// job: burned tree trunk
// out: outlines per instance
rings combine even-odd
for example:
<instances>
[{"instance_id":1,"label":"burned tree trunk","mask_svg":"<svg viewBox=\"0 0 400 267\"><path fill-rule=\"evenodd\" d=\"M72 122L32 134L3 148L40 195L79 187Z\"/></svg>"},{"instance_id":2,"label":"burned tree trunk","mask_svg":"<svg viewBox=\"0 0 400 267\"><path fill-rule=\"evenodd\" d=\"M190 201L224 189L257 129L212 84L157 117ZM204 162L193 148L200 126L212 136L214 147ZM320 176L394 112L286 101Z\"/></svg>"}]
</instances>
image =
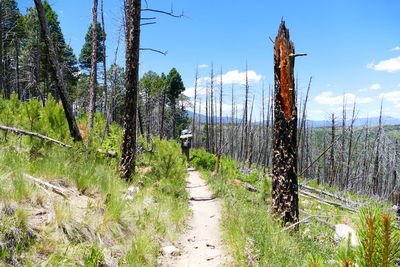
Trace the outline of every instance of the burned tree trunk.
<instances>
[{"instance_id":1,"label":"burned tree trunk","mask_svg":"<svg viewBox=\"0 0 400 267\"><path fill-rule=\"evenodd\" d=\"M73 115L72 108L65 85L62 74L61 69L50 34L48 26L45 15L45 12L41 0L34 0L36 8L38 13L38 17L40 22L42 34L45 41L49 56L52 71L55 78L57 91L61 99L64 110L69 127L70 133L75 141L81 141L82 139L81 135L77 126L76 121Z\"/></svg>"},{"instance_id":2,"label":"burned tree trunk","mask_svg":"<svg viewBox=\"0 0 400 267\"><path fill-rule=\"evenodd\" d=\"M275 82L274 113L273 137L272 178L272 210L277 214L284 224L297 222L299 217L298 196L298 183L296 174L297 170L297 112L293 70L294 70L294 44L290 41L289 32L285 25L284 21L282 21L274 44L274 78Z\"/></svg>"},{"instance_id":3,"label":"burned tree trunk","mask_svg":"<svg viewBox=\"0 0 400 267\"><path fill-rule=\"evenodd\" d=\"M198 66L196 66L195 84L194 89L194 108L192 122L192 126L193 142L192 146L195 147L196 147L196 135L197 137L196 128L196 109L197 95L198 77Z\"/></svg>"},{"instance_id":4,"label":"burned tree trunk","mask_svg":"<svg viewBox=\"0 0 400 267\"><path fill-rule=\"evenodd\" d=\"M89 92L88 121L88 126L90 131L92 130L93 126L94 117L95 109L96 91L97 85L97 14L98 0L93 0L92 19L92 43L91 62L90 85Z\"/></svg>"},{"instance_id":5,"label":"burned tree trunk","mask_svg":"<svg viewBox=\"0 0 400 267\"><path fill-rule=\"evenodd\" d=\"M123 137L121 161L120 163L121 177L127 181L130 181L135 170L136 156L136 145L137 141L136 136L137 106L138 84L139 56L140 32L141 6L141 0L127 0L125 4L126 30L126 85L125 110L123 130L124 130Z\"/></svg>"}]
</instances>

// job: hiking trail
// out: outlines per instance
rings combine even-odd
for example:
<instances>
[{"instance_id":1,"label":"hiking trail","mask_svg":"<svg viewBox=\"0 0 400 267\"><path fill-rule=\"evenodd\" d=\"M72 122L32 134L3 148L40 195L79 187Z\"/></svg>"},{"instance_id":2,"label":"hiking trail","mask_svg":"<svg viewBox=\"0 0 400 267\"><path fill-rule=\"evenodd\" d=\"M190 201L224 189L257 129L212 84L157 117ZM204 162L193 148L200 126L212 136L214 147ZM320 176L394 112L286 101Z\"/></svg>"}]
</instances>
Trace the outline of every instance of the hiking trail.
<instances>
[{"instance_id":1,"label":"hiking trail","mask_svg":"<svg viewBox=\"0 0 400 267\"><path fill-rule=\"evenodd\" d=\"M192 168L188 168L189 175L186 188L189 194L190 202L190 207L193 213L191 218L187 222L188 226L186 230L175 244L179 251L178 256L168 255L162 256L160 260L160 266L174 266L178 267L197 266L228 266L230 259L225 246L222 240L221 233L220 224L222 206L220 200L214 197L212 193L208 188L205 181L200 177L200 173Z\"/></svg>"}]
</instances>

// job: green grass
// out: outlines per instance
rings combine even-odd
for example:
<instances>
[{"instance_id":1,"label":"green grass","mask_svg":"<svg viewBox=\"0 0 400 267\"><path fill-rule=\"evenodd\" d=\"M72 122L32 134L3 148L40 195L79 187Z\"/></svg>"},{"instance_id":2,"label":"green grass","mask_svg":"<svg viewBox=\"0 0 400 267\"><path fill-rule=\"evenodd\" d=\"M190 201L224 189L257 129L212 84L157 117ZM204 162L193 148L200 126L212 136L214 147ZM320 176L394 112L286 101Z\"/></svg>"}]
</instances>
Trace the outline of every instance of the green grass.
<instances>
[{"instance_id":1,"label":"green grass","mask_svg":"<svg viewBox=\"0 0 400 267\"><path fill-rule=\"evenodd\" d=\"M221 172L215 176L210 175L213 168L207 168L207 160L211 158L207 156L194 162L195 166L202 170L202 174L207 180L215 194L224 200L224 208L222 222L225 240L229 247L234 258L234 264L238 266L342 266L346 260L353 266L357 263L363 267L366 249L365 240L366 223L365 218L371 214L377 218L375 221L379 234L384 232L379 221L383 213L388 212L386 203L379 203L368 199L366 206L358 214L350 213L339 208L319 203L311 199L300 198L300 208L308 213L324 216L339 215L344 215L344 217L329 218L329 222L333 224L344 223L343 218L356 224L362 245L352 249L348 243L337 244L333 241L334 231L325 225L311 219L305 224L300 224L298 232L284 231L280 222L276 220L270 210L271 196L271 181L269 177L262 178L262 172L258 171L245 175L239 171L237 162L223 156L221 160ZM391 224L390 230L386 235L378 234L374 237L375 242L381 244L376 246L375 261L380 261L384 245L382 240L390 240L389 236L393 238L392 243L387 241L386 250L391 252L392 261L396 256L392 245L400 242L399 233ZM247 191L240 183L242 181L248 182L262 190L261 194ZM347 198L360 201L366 199L355 194L346 194ZM319 185L312 185L328 191L334 192L334 188L328 189ZM207 153L203 151L194 151L194 154L201 156ZM300 219L305 218L301 214ZM387 266L397 266L393 264Z\"/></svg>"},{"instance_id":2,"label":"green grass","mask_svg":"<svg viewBox=\"0 0 400 267\"><path fill-rule=\"evenodd\" d=\"M123 266L154 266L159 254L160 241L165 240L173 241L177 238L189 214L188 199L185 189L186 163L180 152L179 144L173 141L154 139L149 146L155 149L156 153L146 153L139 156L137 166L142 167L152 166L152 171L146 174L138 174L134 176L133 183L129 184L120 179L118 170L119 158L109 158L95 151L100 148L119 152L122 138L122 130L115 123L111 127L111 134L101 143L104 119L97 114L93 132L85 142L73 144L68 134L67 126L61 105L50 99L46 107L42 107L34 100L22 104L14 96L9 100L0 99L0 123L40 133L73 145L77 148L69 149L34 138L1 132L0 141L0 265L49 266L101 266L107 260ZM67 200L43 187L39 187L24 177L25 173L63 187L72 192ZM130 198L126 198L129 186L140 188ZM35 220L44 220L51 217L50 222L34 225ZM82 125L86 124L85 116L77 122ZM34 215L44 211L43 218Z\"/></svg>"}]
</instances>

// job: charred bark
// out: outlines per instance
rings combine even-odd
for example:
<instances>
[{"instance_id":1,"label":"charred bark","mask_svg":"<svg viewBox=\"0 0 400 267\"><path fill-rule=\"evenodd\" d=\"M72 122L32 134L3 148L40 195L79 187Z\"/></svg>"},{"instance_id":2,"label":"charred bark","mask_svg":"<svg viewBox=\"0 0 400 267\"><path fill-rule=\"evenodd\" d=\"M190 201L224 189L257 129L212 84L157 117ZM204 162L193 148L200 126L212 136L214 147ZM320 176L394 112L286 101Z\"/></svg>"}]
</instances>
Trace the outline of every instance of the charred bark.
<instances>
[{"instance_id":1,"label":"charred bark","mask_svg":"<svg viewBox=\"0 0 400 267\"><path fill-rule=\"evenodd\" d=\"M121 177L127 181L131 181L135 169L136 157L136 148L137 140L136 136L137 106L138 84L139 56L140 34L141 0L126 0L125 5L126 31L126 85L125 110L123 130L123 137L121 161L120 163Z\"/></svg>"},{"instance_id":2,"label":"charred bark","mask_svg":"<svg viewBox=\"0 0 400 267\"><path fill-rule=\"evenodd\" d=\"M294 77L293 73L294 67L294 45L289 36L289 32L285 25L284 21L282 21L274 44L274 78L275 82L274 113L273 138L272 179L272 210L277 214L284 224L297 222L299 217L298 196L298 183L296 174L297 170L297 110L295 98Z\"/></svg>"},{"instance_id":3,"label":"charred bark","mask_svg":"<svg viewBox=\"0 0 400 267\"><path fill-rule=\"evenodd\" d=\"M90 132L93 127L94 116L95 110L96 91L97 85L97 14L98 0L93 0L92 19L92 41L91 64L90 82L89 95L89 104L88 111L89 115L88 120L88 125Z\"/></svg>"}]
</instances>

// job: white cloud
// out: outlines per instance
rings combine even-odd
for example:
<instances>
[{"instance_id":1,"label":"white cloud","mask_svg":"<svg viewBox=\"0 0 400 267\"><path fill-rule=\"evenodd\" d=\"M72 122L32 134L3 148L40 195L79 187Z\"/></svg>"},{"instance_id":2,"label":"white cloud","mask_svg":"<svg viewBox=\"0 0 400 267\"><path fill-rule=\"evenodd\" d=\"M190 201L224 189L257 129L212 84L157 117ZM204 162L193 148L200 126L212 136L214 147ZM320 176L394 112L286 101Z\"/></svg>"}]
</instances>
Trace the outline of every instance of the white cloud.
<instances>
[{"instance_id":1,"label":"white cloud","mask_svg":"<svg viewBox=\"0 0 400 267\"><path fill-rule=\"evenodd\" d=\"M189 87L188 89L187 87L183 93L185 95L189 97L193 98L195 94L194 94L195 92L194 87ZM206 94L206 88L204 87L198 86L197 89L197 96L201 96Z\"/></svg>"},{"instance_id":2,"label":"white cloud","mask_svg":"<svg viewBox=\"0 0 400 267\"><path fill-rule=\"evenodd\" d=\"M197 67L202 68L207 68L210 67L206 64L201 64Z\"/></svg>"},{"instance_id":3,"label":"white cloud","mask_svg":"<svg viewBox=\"0 0 400 267\"><path fill-rule=\"evenodd\" d=\"M246 80L246 72L240 72L237 70L232 70L222 75L222 78L223 84L245 84ZM262 75L258 74L254 71L250 70L247 71L248 82L250 83L254 83L258 82L262 79ZM221 77L221 75L219 75L215 77L215 81L220 81Z\"/></svg>"},{"instance_id":4,"label":"white cloud","mask_svg":"<svg viewBox=\"0 0 400 267\"><path fill-rule=\"evenodd\" d=\"M367 68L368 68L379 71L395 72L400 70L400 55L399 57L391 58L387 60L380 61L379 63L375 64L373 60L371 63L367 64Z\"/></svg>"},{"instance_id":5,"label":"white cloud","mask_svg":"<svg viewBox=\"0 0 400 267\"><path fill-rule=\"evenodd\" d=\"M400 51L400 46L395 46L397 47L392 48L390 51Z\"/></svg>"},{"instance_id":6,"label":"white cloud","mask_svg":"<svg viewBox=\"0 0 400 267\"><path fill-rule=\"evenodd\" d=\"M379 96L379 98L383 98L384 100L388 102L396 105L396 107L400 107L400 91L394 91L386 93L381 93Z\"/></svg>"},{"instance_id":7,"label":"white cloud","mask_svg":"<svg viewBox=\"0 0 400 267\"><path fill-rule=\"evenodd\" d=\"M355 100L357 104L362 104L369 103L374 101L374 99L369 97L361 98L357 98L355 94L347 93L343 95L333 96L333 92L327 91L329 92L323 92L319 95L314 98L315 101L319 104L332 106L333 105L341 105L343 104L343 100L344 98L346 103L353 103Z\"/></svg>"},{"instance_id":8,"label":"white cloud","mask_svg":"<svg viewBox=\"0 0 400 267\"><path fill-rule=\"evenodd\" d=\"M369 88L369 89L374 90L378 90L382 88L380 84L376 83L374 84L372 84Z\"/></svg>"},{"instance_id":9,"label":"white cloud","mask_svg":"<svg viewBox=\"0 0 400 267\"><path fill-rule=\"evenodd\" d=\"M364 88L357 90L360 92L365 92L371 90L378 90L382 88L380 84L376 83L374 84L373 84L368 88Z\"/></svg>"}]
</instances>

